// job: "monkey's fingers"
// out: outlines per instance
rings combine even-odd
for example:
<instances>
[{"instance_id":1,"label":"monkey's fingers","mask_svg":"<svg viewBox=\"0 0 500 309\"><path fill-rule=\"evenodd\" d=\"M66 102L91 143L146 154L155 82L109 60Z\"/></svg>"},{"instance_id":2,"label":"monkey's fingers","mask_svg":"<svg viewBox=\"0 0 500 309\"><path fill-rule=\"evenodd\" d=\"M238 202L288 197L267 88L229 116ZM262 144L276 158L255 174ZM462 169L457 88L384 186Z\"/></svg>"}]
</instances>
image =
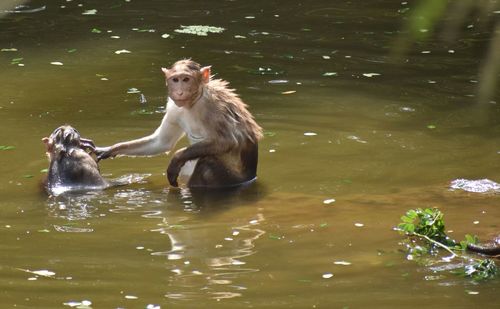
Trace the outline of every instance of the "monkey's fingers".
<instances>
[{"instance_id":1,"label":"monkey's fingers","mask_svg":"<svg viewBox=\"0 0 500 309\"><path fill-rule=\"evenodd\" d=\"M90 151L90 153L95 153L96 151L96 147L92 140L82 139L80 141L80 147L85 150L88 151Z\"/></svg>"},{"instance_id":2,"label":"monkey's fingers","mask_svg":"<svg viewBox=\"0 0 500 309\"><path fill-rule=\"evenodd\" d=\"M99 162L101 160L109 158L115 156L112 151L111 147L95 147L95 149L94 153L95 153L97 158L97 162Z\"/></svg>"},{"instance_id":3,"label":"monkey's fingers","mask_svg":"<svg viewBox=\"0 0 500 309\"><path fill-rule=\"evenodd\" d=\"M82 138L81 136L80 141L81 143L90 148L94 148L95 150L96 146L92 139Z\"/></svg>"}]
</instances>

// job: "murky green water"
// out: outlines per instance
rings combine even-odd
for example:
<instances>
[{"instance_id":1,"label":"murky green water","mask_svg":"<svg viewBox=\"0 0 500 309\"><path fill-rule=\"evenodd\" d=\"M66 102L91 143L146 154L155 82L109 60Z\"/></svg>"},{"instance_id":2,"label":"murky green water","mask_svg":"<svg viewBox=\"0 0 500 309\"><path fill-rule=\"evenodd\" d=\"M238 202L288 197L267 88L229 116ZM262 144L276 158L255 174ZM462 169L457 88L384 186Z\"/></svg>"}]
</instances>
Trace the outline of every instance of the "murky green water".
<instances>
[{"instance_id":1,"label":"murky green water","mask_svg":"<svg viewBox=\"0 0 500 309\"><path fill-rule=\"evenodd\" d=\"M450 182L458 178L499 180L499 110L496 102L480 106L474 103L477 71L489 34L472 26L457 43L447 45L438 41L416 44L401 64L392 63L388 53L405 15L397 11L408 6L396 1L141 1L137 0L81 1L46 0L28 2L29 9L47 8L35 13L3 15L0 20L0 136L0 145L16 147L0 152L0 302L4 308L57 308L91 302L93 308L144 308L156 305L162 308L420 308L493 308L498 301L500 279L478 284L441 269L458 265L459 261L445 263L436 259L436 269L406 260L398 233L392 230L406 210L417 207L439 207L445 214L447 226L458 240L467 232L485 238L499 231L499 195L449 191ZM37 186L47 164L41 139L62 123L69 123L101 146L149 134L159 123L166 93L160 67L189 56L205 65L211 64L218 77L231 81L267 133L261 144L258 183L238 193L219 195L168 189L164 174L169 157L123 158L101 162L101 170L109 178L128 176L143 179L137 183L96 193L49 198ZM182 25L210 25L227 29L204 37L175 32ZM126 93L136 87L148 100L142 107L138 93ZM48 278L32 271L50 270Z\"/></svg>"}]
</instances>

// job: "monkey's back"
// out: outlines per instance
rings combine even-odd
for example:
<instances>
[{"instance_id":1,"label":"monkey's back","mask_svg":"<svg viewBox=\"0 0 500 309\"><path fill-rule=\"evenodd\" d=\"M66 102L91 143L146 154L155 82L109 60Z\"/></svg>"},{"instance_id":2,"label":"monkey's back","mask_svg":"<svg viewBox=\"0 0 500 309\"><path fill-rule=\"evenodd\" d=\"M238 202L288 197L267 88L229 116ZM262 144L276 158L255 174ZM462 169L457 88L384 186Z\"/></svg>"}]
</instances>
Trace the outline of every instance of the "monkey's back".
<instances>
[{"instance_id":1,"label":"monkey's back","mask_svg":"<svg viewBox=\"0 0 500 309\"><path fill-rule=\"evenodd\" d=\"M49 165L46 188L50 193L62 191L84 190L103 189L109 186L108 182L100 175L99 169L97 164L89 154L83 150L78 148L74 148L66 153L61 154L52 160Z\"/></svg>"}]
</instances>

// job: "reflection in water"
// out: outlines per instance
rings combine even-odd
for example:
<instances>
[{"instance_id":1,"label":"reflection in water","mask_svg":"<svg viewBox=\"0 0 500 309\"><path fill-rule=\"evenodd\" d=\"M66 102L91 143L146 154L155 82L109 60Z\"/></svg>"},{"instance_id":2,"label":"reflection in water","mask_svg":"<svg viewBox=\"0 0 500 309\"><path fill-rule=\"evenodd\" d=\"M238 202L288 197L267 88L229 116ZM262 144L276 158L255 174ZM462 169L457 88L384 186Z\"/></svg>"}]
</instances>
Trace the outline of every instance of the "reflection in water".
<instances>
[{"instance_id":1,"label":"reflection in water","mask_svg":"<svg viewBox=\"0 0 500 309\"><path fill-rule=\"evenodd\" d=\"M154 256L164 256L170 261L175 262L168 266L173 275L169 280L169 292L165 296L172 299L189 299L209 297L215 299L231 298L241 296L246 287L237 284L233 281L243 274L260 271L259 269L246 266L245 258L255 253L255 241L265 234L263 230L258 228L259 224L265 220L262 214L257 214L256 218L249 220L247 224L231 227L228 231L228 235L224 235L215 243L210 243L210 238L197 231L196 227L190 228L179 226L178 222L172 224L165 218L159 229L153 230L168 235L171 245L171 250L163 252L153 252ZM200 290L193 293L193 288Z\"/></svg>"},{"instance_id":2,"label":"reflection in water","mask_svg":"<svg viewBox=\"0 0 500 309\"><path fill-rule=\"evenodd\" d=\"M102 194L101 192L89 192L85 193L68 193L56 196L49 197L47 204L49 214L54 217L61 218L71 221L87 219L93 217L96 210L91 201L98 199Z\"/></svg>"},{"instance_id":3,"label":"reflection in water","mask_svg":"<svg viewBox=\"0 0 500 309\"><path fill-rule=\"evenodd\" d=\"M169 250L153 252L153 256L165 256L168 262L167 267L173 275L169 279L169 291L165 296L170 299L183 300L208 297L215 299L231 298L241 296L241 291L246 289L245 287L234 283L235 279L243 274L258 271L259 269L246 266L245 258L255 253L255 241L261 237L266 232L259 228L259 224L265 220L263 215L259 213L240 225L228 223L227 228L223 229L224 234L220 234L221 226L204 226L203 221L206 215L213 216L223 210L229 210L228 205L236 205L241 204L241 199L246 199L255 188L248 187L243 189L228 191L216 191L204 192L185 189L168 192L169 206L182 205L184 212L192 216L164 215L158 229L151 230L168 236L170 246ZM202 222L192 223L193 215L201 216Z\"/></svg>"},{"instance_id":4,"label":"reflection in water","mask_svg":"<svg viewBox=\"0 0 500 309\"><path fill-rule=\"evenodd\" d=\"M141 252L158 257L165 257L165 268L168 278L165 297L169 299L183 300L211 298L216 300L241 296L246 287L236 282L244 274L260 271L255 267L247 266L246 258L256 253L254 242L266 233L259 226L265 219L262 213L251 214L248 218L242 218L236 223L232 221L215 225L206 223L208 218L217 219L224 215L224 211L239 210L231 206L255 202L263 192L263 188L255 185L231 190L209 190L211 191L167 188L157 192L145 188L121 187L104 191L81 193L66 193L49 199L48 208L51 216L61 219L67 224L52 225L57 232L93 232L93 229L83 226L75 226L75 222L67 221L80 221L83 225L86 221L104 216L102 208L115 215L138 214L141 218L159 220L158 227L149 230L168 236L167 241L159 244L166 250L145 250Z\"/></svg>"},{"instance_id":5,"label":"reflection in water","mask_svg":"<svg viewBox=\"0 0 500 309\"><path fill-rule=\"evenodd\" d=\"M147 195L147 191L126 189L126 190L115 193L113 197L109 199L108 191L97 190L83 191L70 191L60 192L60 194L52 195L48 198L47 205L48 211L50 216L68 221L81 221L100 216L97 212L98 209L96 205L101 204L108 204L113 205L125 199L127 204L138 205L153 202L143 196ZM120 186L130 184L144 183L146 178L151 174L129 174L110 181L115 186ZM53 225L54 229L59 232L92 232L93 229L85 227L76 227L74 222L61 225ZM109 211L116 212L124 208L128 210L132 209L136 206L116 206L116 208Z\"/></svg>"}]
</instances>

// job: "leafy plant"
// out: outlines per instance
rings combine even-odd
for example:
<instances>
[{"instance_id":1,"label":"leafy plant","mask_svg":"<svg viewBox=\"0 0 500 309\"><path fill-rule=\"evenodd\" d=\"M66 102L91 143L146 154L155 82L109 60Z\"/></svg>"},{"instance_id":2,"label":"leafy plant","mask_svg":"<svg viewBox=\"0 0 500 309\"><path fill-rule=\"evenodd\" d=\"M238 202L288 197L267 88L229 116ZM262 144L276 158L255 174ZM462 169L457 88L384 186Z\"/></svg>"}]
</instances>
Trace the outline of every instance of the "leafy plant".
<instances>
[{"instance_id":1,"label":"leafy plant","mask_svg":"<svg viewBox=\"0 0 500 309\"><path fill-rule=\"evenodd\" d=\"M446 260L450 260L456 257L464 259L467 263L464 268L460 273L475 280L483 280L495 277L497 273L497 267L493 261L489 259L482 259L472 258L464 254L468 244L477 244L477 237L474 235L466 235L464 240L458 242L450 238L446 233L442 212L436 208L418 209L408 210L405 215L401 217L402 222L398 224L397 230L412 238L406 244L411 255L422 256L428 254L436 254L440 248L451 254ZM422 240L424 242L416 242L415 238Z\"/></svg>"},{"instance_id":2,"label":"leafy plant","mask_svg":"<svg viewBox=\"0 0 500 309\"><path fill-rule=\"evenodd\" d=\"M496 264L490 259L483 259L485 260L480 260L473 263L465 266L464 271L465 269L465 275L471 277L476 281L488 279L493 277L497 275L498 270Z\"/></svg>"}]
</instances>

